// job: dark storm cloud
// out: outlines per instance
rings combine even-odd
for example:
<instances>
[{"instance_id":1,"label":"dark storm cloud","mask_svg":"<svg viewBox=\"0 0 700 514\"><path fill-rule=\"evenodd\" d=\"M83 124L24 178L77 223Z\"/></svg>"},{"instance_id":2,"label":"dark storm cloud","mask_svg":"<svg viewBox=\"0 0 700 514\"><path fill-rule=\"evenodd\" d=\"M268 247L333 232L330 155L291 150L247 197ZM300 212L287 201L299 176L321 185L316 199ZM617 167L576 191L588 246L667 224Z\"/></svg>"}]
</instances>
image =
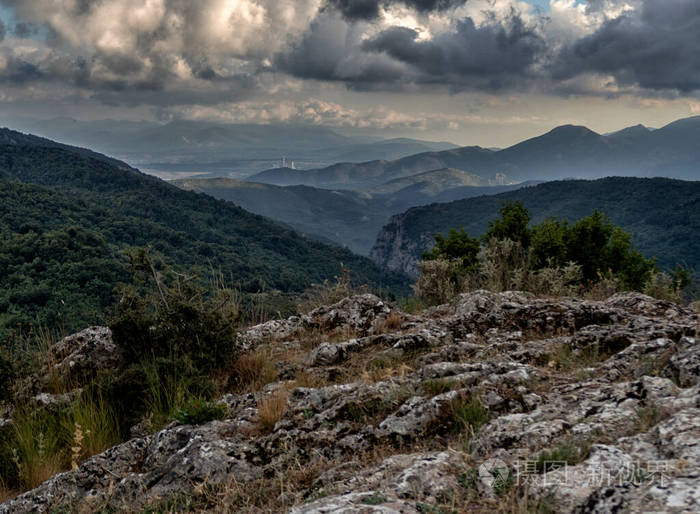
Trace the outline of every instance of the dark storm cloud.
<instances>
[{"instance_id":1,"label":"dark storm cloud","mask_svg":"<svg viewBox=\"0 0 700 514\"><path fill-rule=\"evenodd\" d=\"M15 85L24 85L28 83L45 79L46 75L36 66L32 63L19 59L13 58L5 59L5 67L0 76L0 83Z\"/></svg>"},{"instance_id":2,"label":"dark storm cloud","mask_svg":"<svg viewBox=\"0 0 700 514\"><path fill-rule=\"evenodd\" d=\"M418 31L402 27L390 27L369 40L362 41L352 33L350 26L340 19L329 16L318 19L304 40L289 53L280 57L276 63L281 69L302 78L330 81L344 81L350 88L361 89L400 88L410 85L444 84L452 88L495 89L518 85L532 79L532 68L546 48L545 42L515 14L504 25L494 22L477 27L471 19L467 18L457 23L455 31L438 35L429 40L420 40Z\"/></svg>"},{"instance_id":3,"label":"dark storm cloud","mask_svg":"<svg viewBox=\"0 0 700 514\"><path fill-rule=\"evenodd\" d=\"M531 68L538 58L546 49L544 41L517 16L512 16L507 27L500 24L490 24L477 27L470 18L458 22L455 33L441 34L428 41L419 41L417 32L410 29L394 27L383 32L363 45L365 50L384 53L399 61L409 65L418 73L419 80L427 82L438 81L469 85L476 87L501 88L517 80L528 79Z\"/></svg>"},{"instance_id":4,"label":"dark storm cloud","mask_svg":"<svg viewBox=\"0 0 700 514\"><path fill-rule=\"evenodd\" d=\"M202 0L196 5L185 0L146 2L138 11L117 0L83 0L61 3L50 0L0 0L5 5L14 6L18 23L7 29L18 39L26 38L32 44L5 39L0 50L3 60L0 81L15 83L56 83L86 90L106 103L169 105L183 103L206 105L274 90L279 84L268 77L287 74L298 78L341 83L352 89L384 91L433 89L495 91L528 91L536 87L545 92L576 92L584 74L612 75L611 84L645 88L653 93L670 91L686 93L700 90L700 0L629 0L636 8L606 22L593 33L578 40L571 34L567 43L545 17L513 11L503 16L503 4L479 23L469 18L456 19L449 10L469 0L327 0L320 12L314 0L256 0L255 5L264 6L265 16L245 17L243 9L222 10L222 15L234 17L218 29L205 14L222 5L215 0ZM441 23L430 22L431 34L404 27L389 27L380 15L383 8L397 4L421 13L440 13ZM609 1L589 0L587 10L594 20L610 14ZM288 18L283 7L299 9L299 16ZM49 6L57 6L60 15L46 15ZM6 31L0 21L0 41ZM593 94L607 94L607 90L593 90ZM290 31L290 18L297 21Z\"/></svg>"},{"instance_id":5,"label":"dark storm cloud","mask_svg":"<svg viewBox=\"0 0 700 514\"><path fill-rule=\"evenodd\" d=\"M14 36L20 38L26 38L34 36L38 33L38 28L35 24L23 22L15 24L13 32Z\"/></svg>"},{"instance_id":6,"label":"dark storm cloud","mask_svg":"<svg viewBox=\"0 0 700 514\"><path fill-rule=\"evenodd\" d=\"M6 31L5 26L2 19L0 19L0 42L2 42L4 40Z\"/></svg>"},{"instance_id":7,"label":"dark storm cloud","mask_svg":"<svg viewBox=\"0 0 700 514\"><path fill-rule=\"evenodd\" d=\"M309 31L300 43L294 45L291 51L278 56L274 64L275 68L301 78L326 81L345 82L351 89L367 89L376 84L391 84L396 82L404 75L405 67L388 56L378 55L363 51L361 47L360 32L354 31L353 26L335 15L327 13L319 17L312 25Z\"/></svg>"},{"instance_id":8,"label":"dark storm cloud","mask_svg":"<svg viewBox=\"0 0 700 514\"><path fill-rule=\"evenodd\" d=\"M417 10L418 12L425 13L436 11L442 11L465 4L467 0L328 0L328 5L336 9L348 20L362 20L369 21L375 19L379 16L381 7L388 6L392 4L399 4Z\"/></svg>"},{"instance_id":9,"label":"dark storm cloud","mask_svg":"<svg viewBox=\"0 0 700 514\"><path fill-rule=\"evenodd\" d=\"M685 93L700 90L700 2L696 0L644 0L641 9L623 14L607 22L594 33L567 46L557 58L553 67L554 79L572 78L584 72L590 72L613 75L620 84L635 85L651 90L675 90Z\"/></svg>"}]
</instances>

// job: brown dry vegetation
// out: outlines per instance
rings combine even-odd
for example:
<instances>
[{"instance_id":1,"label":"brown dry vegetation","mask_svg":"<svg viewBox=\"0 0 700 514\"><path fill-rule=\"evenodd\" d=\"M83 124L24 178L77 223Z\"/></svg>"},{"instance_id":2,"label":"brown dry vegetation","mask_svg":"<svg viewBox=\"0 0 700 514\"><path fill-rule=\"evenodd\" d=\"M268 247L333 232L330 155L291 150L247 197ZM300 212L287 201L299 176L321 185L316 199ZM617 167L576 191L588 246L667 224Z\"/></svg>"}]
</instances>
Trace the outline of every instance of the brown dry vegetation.
<instances>
[{"instance_id":1,"label":"brown dry vegetation","mask_svg":"<svg viewBox=\"0 0 700 514\"><path fill-rule=\"evenodd\" d=\"M288 406L288 393L286 389L282 388L261 398L258 402L258 416L260 425L263 430L269 432L273 430L277 422L283 417L287 410Z\"/></svg>"},{"instance_id":2,"label":"brown dry vegetation","mask_svg":"<svg viewBox=\"0 0 700 514\"><path fill-rule=\"evenodd\" d=\"M238 357L224 370L220 372L217 381L219 388L239 394L258 391L268 384L277 380L277 371L269 351L259 350L255 352L243 354Z\"/></svg>"}]
</instances>

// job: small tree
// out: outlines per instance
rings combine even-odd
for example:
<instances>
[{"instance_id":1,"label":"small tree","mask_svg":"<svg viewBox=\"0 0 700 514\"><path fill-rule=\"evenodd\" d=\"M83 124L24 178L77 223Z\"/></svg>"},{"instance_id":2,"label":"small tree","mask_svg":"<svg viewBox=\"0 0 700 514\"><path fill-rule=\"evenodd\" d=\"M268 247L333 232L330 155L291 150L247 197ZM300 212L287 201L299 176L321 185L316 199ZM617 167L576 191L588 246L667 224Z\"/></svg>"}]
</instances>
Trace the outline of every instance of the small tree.
<instances>
[{"instance_id":1,"label":"small tree","mask_svg":"<svg viewBox=\"0 0 700 514\"><path fill-rule=\"evenodd\" d=\"M492 239L501 240L507 239L521 244L523 248L527 249L530 245L531 235L531 231L529 227L530 219L530 214L521 202L508 202L503 205L500 210L500 218L489 222L489 229L483 237L484 243Z\"/></svg>"},{"instance_id":2,"label":"small tree","mask_svg":"<svg viewBox=\"0 0 700 514\"><path fill-rule=\"evenodd\" d=\"M462 268L467 269L473 268L477 263L477 256L480 250L479 239L470 237L461 226L459 230L454 229L450 229L449 235L446 239L442 234L435 235L435 245L430 252L426 252L422 255L423 260L436 260L440 259L449 261L456 260L460 261Z\"/></svg>"},{"instance_id":3,"label":"small tree","mask_svg":"<svg viewBox=\"0 0 700 514\"><path fill-rule=\"evenodd\" d=\"M653 259L647 259L633 247L630 235L615 225L602 213L596 210L589 216L579 220L567 230L564 238L566 246L567 260L581 264L584 282L596 282L601 273L611 272L621 279L623 287L635 290L641 290L652 272L656 267Z\"/></svg>"}]
</instances>

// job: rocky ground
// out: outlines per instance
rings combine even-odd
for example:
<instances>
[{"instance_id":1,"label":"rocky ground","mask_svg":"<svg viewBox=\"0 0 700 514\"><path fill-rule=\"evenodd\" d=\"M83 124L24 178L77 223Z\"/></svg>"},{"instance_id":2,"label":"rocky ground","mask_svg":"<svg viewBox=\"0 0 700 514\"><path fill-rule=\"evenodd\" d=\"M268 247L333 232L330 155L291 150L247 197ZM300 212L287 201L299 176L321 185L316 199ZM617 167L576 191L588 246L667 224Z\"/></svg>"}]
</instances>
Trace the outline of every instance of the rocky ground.
<instances>
[{"instance_id":1,"label":"rocky ground","mask_svg":"<svg viewBox=\"0 0 700 514\"><path fill-rule=\"evenodd\" d=\"M239 334L239 343L249 352L265 354L275 363L278 379L257 391L221 397L228 409L226 419L195 426L172 424L154 434L137 437L83 462L79 469L54 476L44 484L0 506L0 512L129 511L174 512L197 510L232 512L355 513L542 512L700 512L700 355L698 316L683 308L638 294L621 294L602 302L563 299L545 300L519 293L477 292L461 296L457 301L413 316L396 310L372 295L356 296L302 316L268 322ZM107 329L93 329L72 339L81 352L59 347L55 365L85 373L90 371L89 351L98 352L102 363L113 350ZM32 383L41 397L42 381Z\"/></svg>"}]
</instances>

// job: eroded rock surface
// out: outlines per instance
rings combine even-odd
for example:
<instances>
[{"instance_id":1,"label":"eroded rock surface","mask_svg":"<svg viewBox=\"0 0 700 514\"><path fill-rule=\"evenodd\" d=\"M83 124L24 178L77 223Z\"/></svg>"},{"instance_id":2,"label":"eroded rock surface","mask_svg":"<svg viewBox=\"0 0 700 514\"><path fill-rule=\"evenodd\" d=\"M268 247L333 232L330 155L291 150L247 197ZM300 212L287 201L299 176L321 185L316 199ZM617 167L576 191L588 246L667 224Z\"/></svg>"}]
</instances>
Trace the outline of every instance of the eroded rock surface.
<instances>
[{"instance_id":1,"label":"eroded rock surface","mask_svg":"<svg viewBox=\"0 0 700 514\"><path fill-rule=\"evenodd\" d=\"M44 394L36 400L43 403L60 402L61 398L50 399L45 395L52 394L48 391L53 386L52 382L60 383L64 387L74 384L84 383L95 377L100 370L116 368L120 361L120 353L112 338L111 330L106 327L94 326L60 340L49 348L46 359L39 372L20 383L16 392L18 397L28 399L35 396Z\"/></svg>"},{"instance_id":2,"label":"eroded rock surface","mask_svg":"<svg viewBox=\"0 0 700 514\"><path fill-rule=\"evenodd\" d=\"M318 385L302 387L290 378L251 394L227 395L220 400L228 407L227 419L196 427L173 424L155 434L138 437L83 462L78 470L57 475L38 487L0 506L0 512L48 512L64 508L90 512L106 507L136 511L179 495L203 496L203 491L217 490L203 509L233 512L353 513L482 512L507 511L517 505L554 512L700 512L700 348L697 337L697 315L680 307L639 294L622 294L601 302L567 299L545 300L514 292L499 294L479 291L461 296L457 302L414 315L399 312L372 295L357 296L301 316L269 322L240 333L239 342L246 348L295 348L277 364L279 369L299 369L322 381ZM89 374L92 360L78 358L74 352L90 344L95 352L116 355L92 328L59 354L60 368ZM286 407L271 431L262 430L258 421L260 404L285 390Z\"/></svg>"}]
</instances>

